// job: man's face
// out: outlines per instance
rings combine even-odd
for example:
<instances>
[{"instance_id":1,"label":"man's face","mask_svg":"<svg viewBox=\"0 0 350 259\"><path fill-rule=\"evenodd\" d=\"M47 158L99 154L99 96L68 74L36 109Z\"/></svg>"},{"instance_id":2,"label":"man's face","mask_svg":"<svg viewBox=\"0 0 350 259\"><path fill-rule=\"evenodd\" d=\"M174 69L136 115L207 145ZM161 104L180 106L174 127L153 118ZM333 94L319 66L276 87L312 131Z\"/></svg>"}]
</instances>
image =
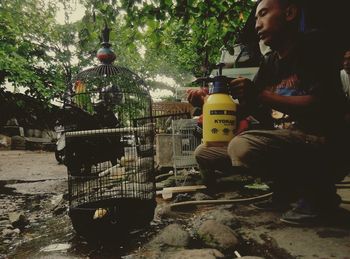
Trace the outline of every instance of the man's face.
<instances>
[{"instance_id":1,"label":"man's face","mask_svg":"<svg viewBox=\"0 0 350 259\"><path fill-rule=\"evenodd\" d=\"M350 74L350 50L348 50L345 54L344 56L343 65L344 70L349 74Z\"/></svg>"},{"instance_id":2,"label":"man's face","mask_svg":"<svg viewBox=\"0 0 350 259\"><path fill-rule=\"evenodd\" d=\"M255 18L256 16L256 23L255 27L257 31L258 35L260 39L264 44L273 48L278 44L281 34L285 27L286 22L285 17L284 10L279 1L280 0L262 0L257 7Z\"/></svg>"}]
</instances>

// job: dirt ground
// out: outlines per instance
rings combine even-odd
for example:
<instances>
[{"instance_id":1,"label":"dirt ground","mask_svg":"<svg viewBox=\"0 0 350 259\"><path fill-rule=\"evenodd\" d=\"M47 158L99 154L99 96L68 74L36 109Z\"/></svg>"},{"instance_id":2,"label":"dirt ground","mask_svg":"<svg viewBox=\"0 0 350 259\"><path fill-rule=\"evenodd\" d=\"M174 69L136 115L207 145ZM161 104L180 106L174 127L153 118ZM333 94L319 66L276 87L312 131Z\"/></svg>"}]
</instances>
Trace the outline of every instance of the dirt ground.
<instances>
[{"instance_id":1,"label":"dirt ground","mask_svg":"<svg viewBox=\"0 0 350 259\"><path fill-rule=\"evenodd\" d=\"M156 232L168 222L153 224L147 229L131 233L127 242L112 246L97 244L90 244L76 236L67 213L67 175L65 166L57 164L53 153L45 152L19 151L0 151L0 258L116 258L135 253ZM242 241L241 252L252 255L278 259L289 258L350 258L350 228L349 205L344 205L345 213L338 221L326 226L310 227L306 228L286 226L279 221L279 214L268 212L256 211L246 204L237 206L225 206L240 220L237 229ZM9 215L15 212L23 215L22 222L17 231L11 224ZM350 200L350 190L343 189L339 191L345 199ZM184 217L191 218L203 208L187 212ZM187 220L182 218L180 223L186 224ZM215 209L214 206L205 208L205 210Z\"/></svg>"}]
</instances>

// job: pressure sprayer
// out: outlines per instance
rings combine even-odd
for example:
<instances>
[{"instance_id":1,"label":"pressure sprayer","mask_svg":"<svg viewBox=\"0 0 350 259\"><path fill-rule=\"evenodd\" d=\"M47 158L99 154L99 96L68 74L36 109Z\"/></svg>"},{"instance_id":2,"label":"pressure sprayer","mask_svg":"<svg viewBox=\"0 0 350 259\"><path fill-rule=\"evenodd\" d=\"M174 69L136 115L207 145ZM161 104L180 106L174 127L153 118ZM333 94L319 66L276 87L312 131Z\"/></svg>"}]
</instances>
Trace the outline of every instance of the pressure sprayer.
<instances>
[{"instance_id":1,"label":"pressure sprayer","mask_svg":"<svg viewBox=\"0 0 350 259\"><path fill-rule=\"evenodd\" d=\"M229 90L228 83L233 79L222 75L222 68L224 64L220 62L219 67L219 75L209 80L213 82L213 86L209 89L209 96L204 104L203 109L203 141L206 146L227 146L230 141L234 136L235 131L237 122L236 115L237 105L229 94Z\"/></svg>"}]
</instances>

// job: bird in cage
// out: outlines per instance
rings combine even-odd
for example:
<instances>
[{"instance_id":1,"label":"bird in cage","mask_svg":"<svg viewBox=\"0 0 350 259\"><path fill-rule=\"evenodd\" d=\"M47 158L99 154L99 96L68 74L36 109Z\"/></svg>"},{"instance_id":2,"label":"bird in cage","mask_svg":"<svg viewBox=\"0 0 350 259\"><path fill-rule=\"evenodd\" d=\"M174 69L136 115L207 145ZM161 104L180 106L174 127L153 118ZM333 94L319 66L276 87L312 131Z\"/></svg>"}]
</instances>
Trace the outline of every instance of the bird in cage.
<instances>
[{"instance_id":1,"label":"bird in cage","mask_svg":"<svg viewBox=\"0 0 350 259\"><path fill-rule=\"evenodd\" d=\"M110 83L110 84L105 86L101 88L100 93L100 99L104 104L110 108L112 108L122 103L123 103L123 94L118 85Z\"/></svg>"},{"instance_id":2,"label":"bird in cage","mask_svg":"<svg viewBox=\"0 0 350 259\"><path fill-rule=\"evenodd\" d=\"M115 133L112 135L104 135L84 137L73 139L70 144L70 150L72 150L70 156L67 156L67 165L72 174L90 173L93 165L97 166L97 164L107 161L111 162L112 165L116 165L123 155L124 153L124 147L122 143L120 134ZM71 123L75 124L77 130L91 130L98 129L117 128L121 126L116 114L114 114L113 107L110 102L117 99L107 99L112 96L108 97L100 100L100 102L96 102L93 108L94 112L92 115L84 109L75 105L74 104L70 110L70 116Z\"/></svg>"},{"instance_id":3,"label":"bird in cage","mask_svg":"<svg viewBox=\"0 0 350 259\"><path fill-rule=\"evenodd\" d=\"M84 83L82 81L78 80L75 82L74 89L75 94L73 97L73 101L77 107L86 111L91 114L93 113L93 106L90 98L89 93L87 93L86 87Z\"/></svg>"}]
</instances>

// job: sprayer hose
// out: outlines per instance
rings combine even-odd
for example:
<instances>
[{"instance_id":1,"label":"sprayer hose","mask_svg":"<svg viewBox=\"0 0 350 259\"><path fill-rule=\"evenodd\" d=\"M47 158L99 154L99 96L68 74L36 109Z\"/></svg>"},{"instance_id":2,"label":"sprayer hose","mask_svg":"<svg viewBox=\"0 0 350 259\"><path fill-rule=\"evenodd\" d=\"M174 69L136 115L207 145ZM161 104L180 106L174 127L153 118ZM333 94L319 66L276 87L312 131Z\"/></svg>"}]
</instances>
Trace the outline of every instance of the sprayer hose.
<instances>
[{"instance_id":1,"label":"sprayer hose","mask_svg":"<svg viewBox=\"0 0 350 259\"><path fill-rule=\"evenodd\" d=\"M255 202L270 197L273 193L271 192L266 194L258 196L247 198L234 199L218 200L212 200L192 201L188 201L171 204L170 207L171 209L177 207L192 205L220 205L236 203L242 203ZM337 189L341 189L350 188L350 185L344 185L346 184L350 184L350 182L340 182L342 183L336 185ZM346 204L350 204L350 200L342 200L341 203Z\"/></svg>"},{"instance_id":2,"label":"sprayer hose","mask_svg":"<svg viewBox=\"0 0 350 259\"><path fill-rule=\"evenodd\" d=\"M263 195L254 197L237 199L217 200L210 200L192 201L188 201L176 203L170 205L170 208L185 206L190 205L219 205L235 203L239 203L252 202L264 199L270 197L272 194L272 192Z\"/></svg>"}]
</instances>

